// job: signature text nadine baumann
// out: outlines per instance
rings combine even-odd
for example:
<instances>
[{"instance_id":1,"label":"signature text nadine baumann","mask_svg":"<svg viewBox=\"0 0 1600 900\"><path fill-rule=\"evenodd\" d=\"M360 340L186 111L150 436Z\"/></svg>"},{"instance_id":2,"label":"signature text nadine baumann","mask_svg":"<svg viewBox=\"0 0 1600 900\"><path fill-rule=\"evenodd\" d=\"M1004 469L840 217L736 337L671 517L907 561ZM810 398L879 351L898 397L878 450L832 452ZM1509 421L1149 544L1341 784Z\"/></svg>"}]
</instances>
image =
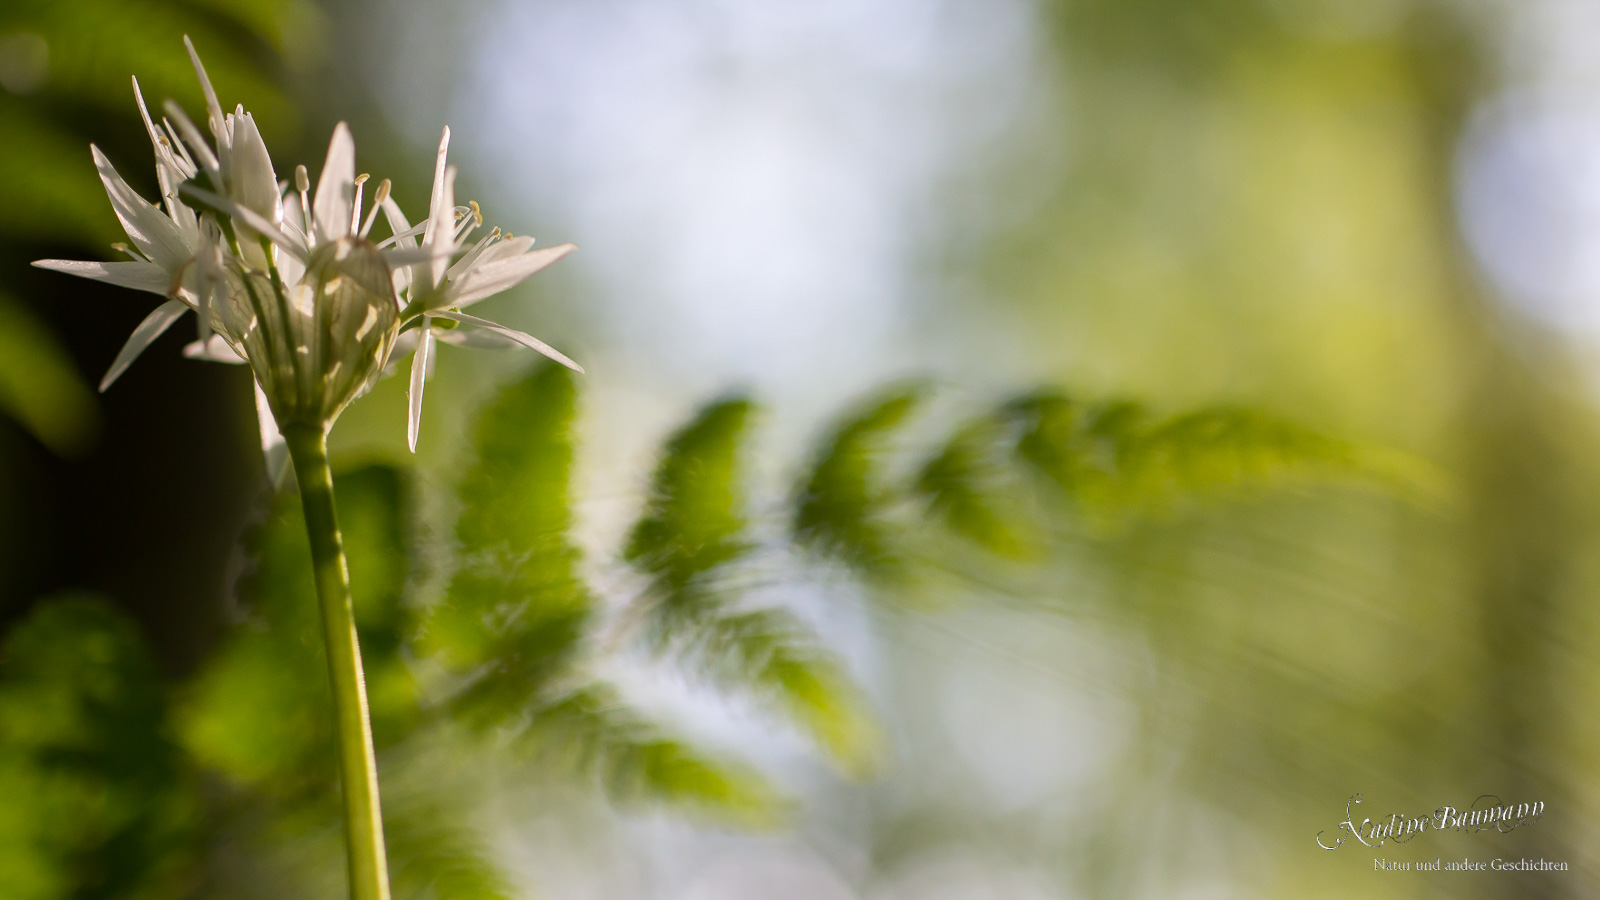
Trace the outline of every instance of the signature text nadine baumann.
<instances>
[{"instance_id":1,"label":"signature text nadine baumann","mask_svg":"<svg viewBox=\"0 0 1600 900\"><path fill-rule=\"evenodd\" d=\"M1426 830L1462 830L1474 832L1492 829L1505 833L1522 826L1535 824L1542 816L1545 806L1543 802L1504 804L1495 795L1482 795L1466 808L1442 806L1430 813L1414 816L1394 814L1378 819L1362 818L1357 822L1355 806L1363 802L1361 794L1354 794L1346 803L1346 819L1338 823L1339 836L1331 843L1325 843L1323 837L1327 832L1319 832L1316 839L1319 846L1327 850L1337 849L1351 837L1367 847L1382 846L1387 840L1403 844Z\"/></svg>"}]
</instances>

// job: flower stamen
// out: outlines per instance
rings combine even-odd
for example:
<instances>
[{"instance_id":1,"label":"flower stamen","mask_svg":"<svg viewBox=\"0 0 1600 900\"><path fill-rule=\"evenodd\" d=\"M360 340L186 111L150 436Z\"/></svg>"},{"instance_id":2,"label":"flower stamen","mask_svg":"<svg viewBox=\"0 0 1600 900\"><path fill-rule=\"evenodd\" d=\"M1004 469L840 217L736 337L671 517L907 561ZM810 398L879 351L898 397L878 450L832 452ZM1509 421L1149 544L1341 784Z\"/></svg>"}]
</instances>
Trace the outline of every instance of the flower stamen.
<instances>
[{"instance_id":1,"label":"flower stamen","mask_svg":"<svg viewBox=\"0 0 1600 900\"><path fill-rule=\"evenodd\" d=\"M354 196L351 211L351 219L349 229L351 233L359 232L363 202L364 183L370 179L370 175L366 173L361 173L354 178Z\"/></svg>"},{"instance_id":2,"label":"flower stamen","mask_svg":"<svg viewBox=\"0 0 1600 900\"><path fill-rule=\"evenodd\" d=\"M360 238L367 238L375 222L376 217L382 206L389 196L391 191L391 183L390 179L384 179L379 184L374 196L372 205L358 232Z\"/></svg>"},{"instance_id":3,"label":"flower stamen","mask_svg":"<svg viewBox=\"0 0 1600 900\"><path fill-rule=\"evenodd\" d=\"M309 177L306 167L302 164L296 166L294 177L297 191L299 195L304 230L308 245L314 244L314 234L315 230L312 226L312 220L309 197L310 183Z\"/></svg>"}]
</instances>

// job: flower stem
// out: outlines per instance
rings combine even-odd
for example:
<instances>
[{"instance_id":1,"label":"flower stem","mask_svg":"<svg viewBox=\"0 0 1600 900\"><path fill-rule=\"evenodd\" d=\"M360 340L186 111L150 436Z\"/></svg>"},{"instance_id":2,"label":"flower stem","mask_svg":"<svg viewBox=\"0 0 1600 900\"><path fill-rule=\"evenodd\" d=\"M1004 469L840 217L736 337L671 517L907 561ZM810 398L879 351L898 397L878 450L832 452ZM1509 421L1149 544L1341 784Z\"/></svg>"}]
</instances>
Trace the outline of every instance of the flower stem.
<instances>
[{"instance_id":1,"label":"flower stem","mask_svg":"<svg viewBox=\"0 0 1600 900\"><path fill-rule=\"evenodd\" d=\"M325 428L289 425L282 429L298 480L309 538L335 708L347 845L351 900L389 900L390 896L373 741L346 560L336 520L332 479L328 460Z\"/></svg>"}]
</instances>

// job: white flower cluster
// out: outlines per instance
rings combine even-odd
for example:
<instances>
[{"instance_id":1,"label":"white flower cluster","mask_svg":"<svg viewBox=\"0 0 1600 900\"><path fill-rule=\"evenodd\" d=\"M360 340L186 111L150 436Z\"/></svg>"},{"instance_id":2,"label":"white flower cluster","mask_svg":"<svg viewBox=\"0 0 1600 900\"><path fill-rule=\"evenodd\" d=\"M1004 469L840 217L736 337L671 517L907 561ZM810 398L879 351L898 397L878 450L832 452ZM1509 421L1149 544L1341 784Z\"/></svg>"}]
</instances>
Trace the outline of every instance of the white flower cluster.
<instances>
[{"instance_id":1,"label":"white flower cluster","mask_svg":"<svg viewBox=\"0 0 1600 900\"><path fill-rule=\"evenodd\" d=\"M353 139L343 122L336 127L314 193L305 167L296 167L293 184L280 182L252 116L240 106L225 115L193 45L184 39L207 100L207 122L215 146L171 100L159 125L151 118L135 78L133 91L154 148L162 203L153 206L131 189L97 147L90 146L95 165L130 243L114 245L131 259L112 262L41 260L34 265L162 295L168 298L138 326L100 383L102 392L147 347L189 309L198 314L200 338L185 349L186 356L250 365L255 378L264 445L275 476L283 465L281 426L328 428L349 402L367 391L396 358L412 351L408 444L415 450L425 380L436 340L473 346L525 346L581 372L573 361L531 336L461 312L461 308L509 288L575 249L572 243L534 250L532 239L494 230L473 241L472 234L484 223L476 203L460 208L454 202L455 167L447 166L448 127L439 145L428 216L414 227L390 195L390 181L380 182L364 214L364 175L356 175ZM392 234L380 242L368 238L380 210Z\"/></svg>"}]
</instances>

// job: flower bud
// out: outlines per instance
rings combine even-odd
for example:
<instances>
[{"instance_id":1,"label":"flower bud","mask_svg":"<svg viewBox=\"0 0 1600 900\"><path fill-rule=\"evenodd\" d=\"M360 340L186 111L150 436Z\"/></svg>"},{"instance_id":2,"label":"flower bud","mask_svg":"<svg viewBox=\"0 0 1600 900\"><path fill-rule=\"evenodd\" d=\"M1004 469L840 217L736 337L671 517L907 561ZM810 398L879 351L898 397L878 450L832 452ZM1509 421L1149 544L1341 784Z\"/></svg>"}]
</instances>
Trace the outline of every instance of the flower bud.
<instances>
[{"instance_id":1,"label":"flower bud","mask_svg":"<svg viewBox=\"0 0 1600 900\"><path fill-rule=\"evenodd\" d=\"M274 283L266 272L236 265L230 275L220 328L248 361L280 427L307 424L327 429L349 402L367 391L383 370L399 330L398 309L390 267L377 247L362 238L343 237L315 249L301 279L290 288Z\"/></svg>"}]
</instances>

